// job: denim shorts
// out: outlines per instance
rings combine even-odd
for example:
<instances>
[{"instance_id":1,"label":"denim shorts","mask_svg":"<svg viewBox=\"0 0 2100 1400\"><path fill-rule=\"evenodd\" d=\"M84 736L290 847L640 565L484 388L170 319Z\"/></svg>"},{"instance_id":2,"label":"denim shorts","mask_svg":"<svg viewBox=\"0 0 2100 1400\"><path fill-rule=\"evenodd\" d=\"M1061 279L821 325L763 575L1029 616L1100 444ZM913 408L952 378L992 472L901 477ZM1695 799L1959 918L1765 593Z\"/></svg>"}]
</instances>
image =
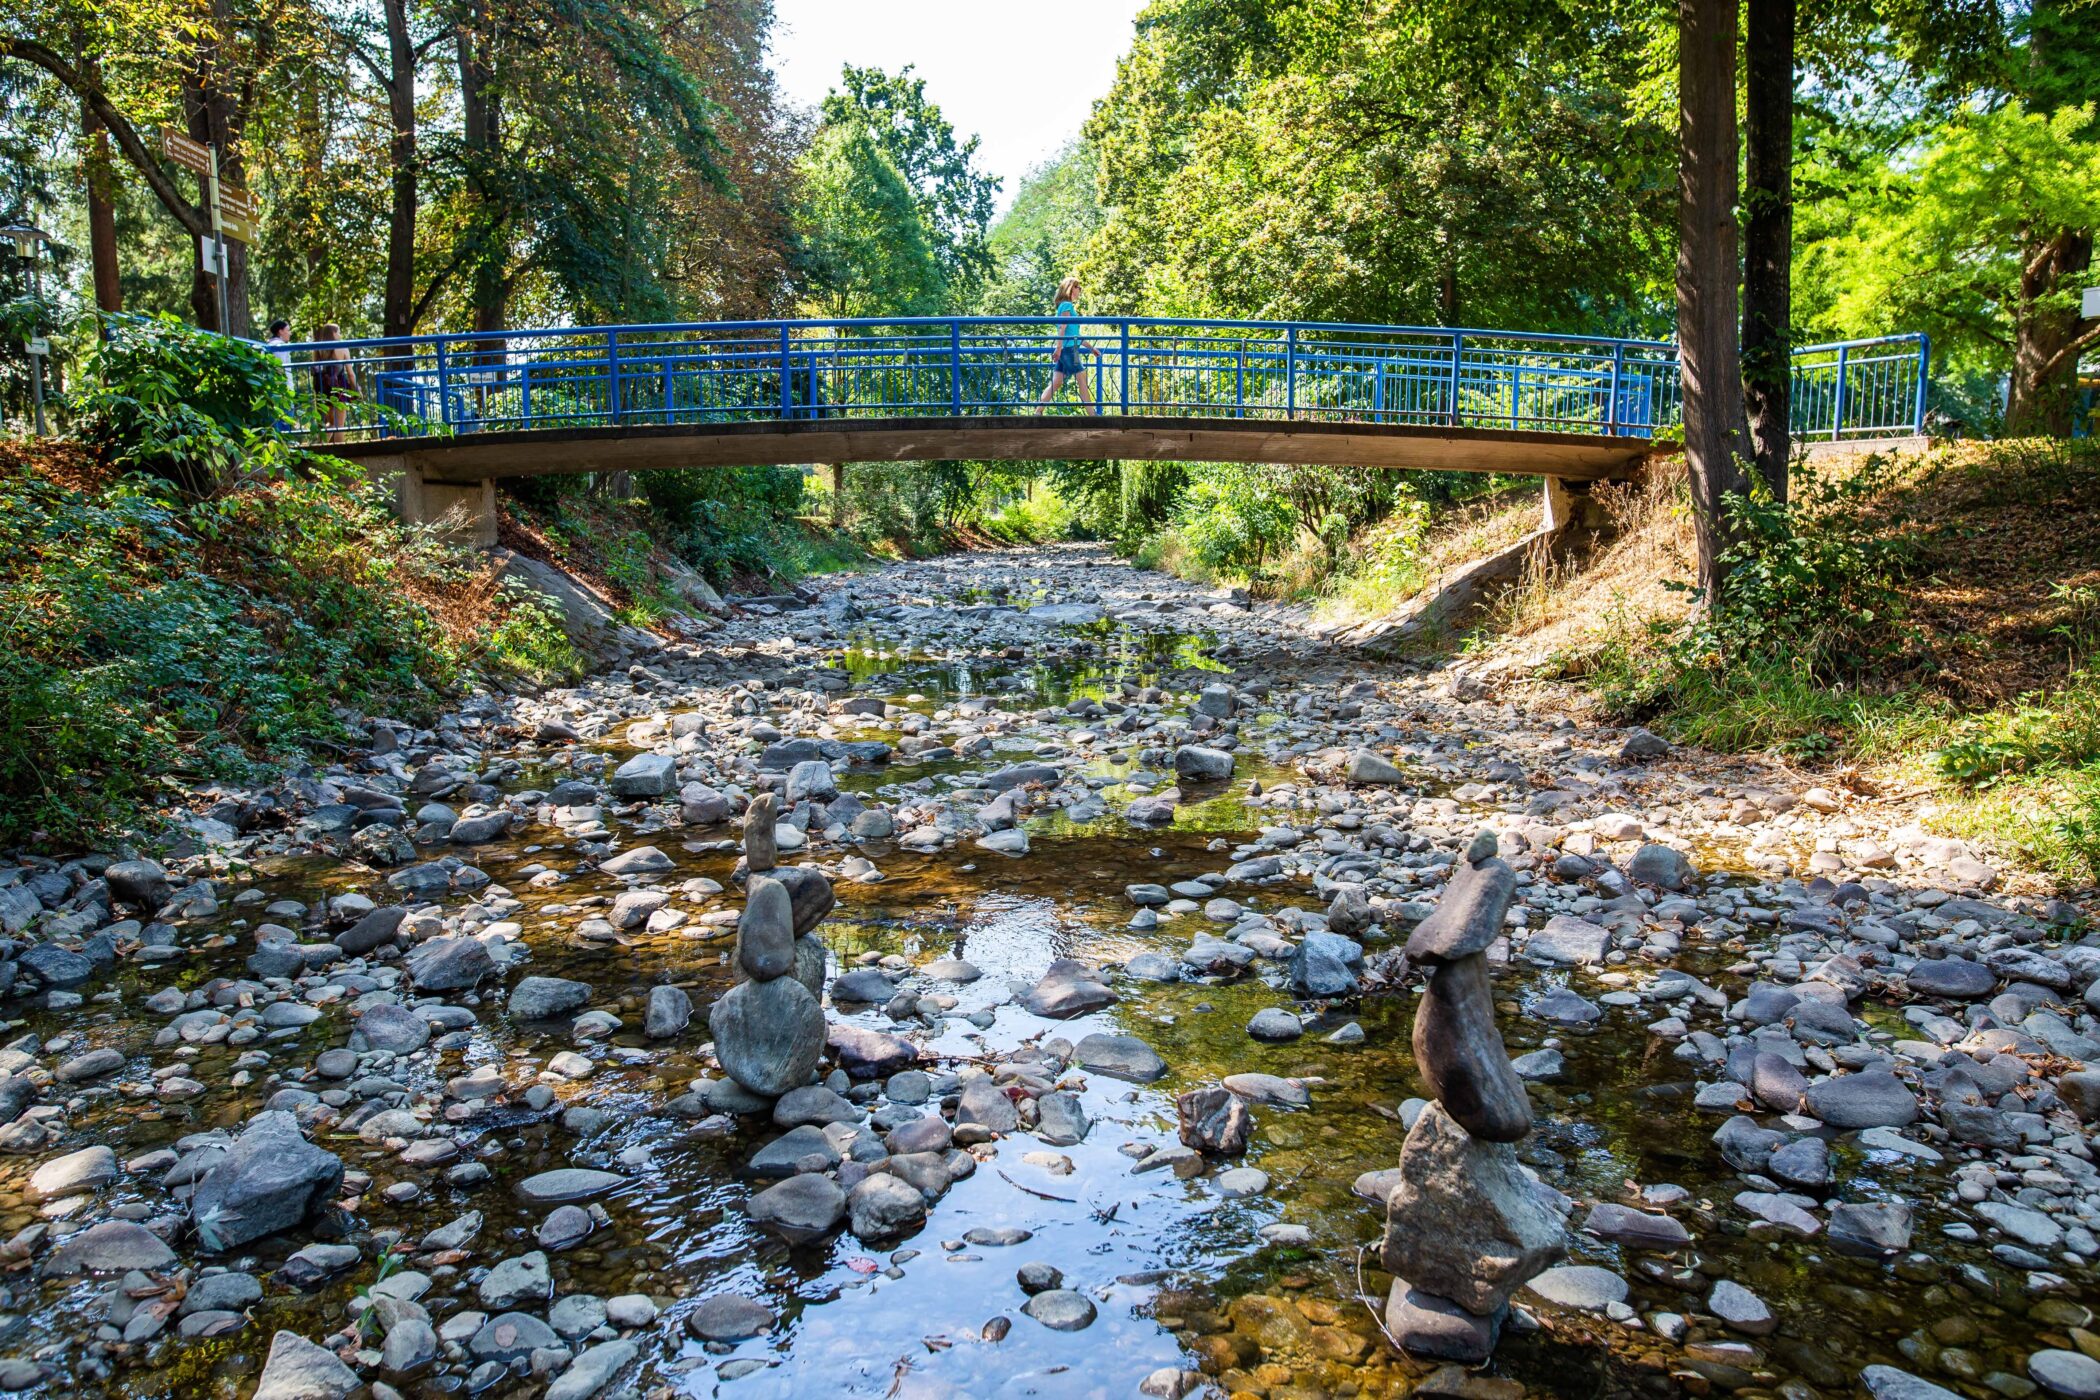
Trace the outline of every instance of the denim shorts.
<instances>
[{"instance_id":1,"label":"denim shorts","mask_svg":"<svg viewBox=\"0 0 2100 1400\"><path fill-rule=\"evenodd\" d=\"M1068 376L1083 372L1084 362L1077 346L1068 344L1060 349L1054 363L1055 372Z\"/></svg>"}]
</instances>

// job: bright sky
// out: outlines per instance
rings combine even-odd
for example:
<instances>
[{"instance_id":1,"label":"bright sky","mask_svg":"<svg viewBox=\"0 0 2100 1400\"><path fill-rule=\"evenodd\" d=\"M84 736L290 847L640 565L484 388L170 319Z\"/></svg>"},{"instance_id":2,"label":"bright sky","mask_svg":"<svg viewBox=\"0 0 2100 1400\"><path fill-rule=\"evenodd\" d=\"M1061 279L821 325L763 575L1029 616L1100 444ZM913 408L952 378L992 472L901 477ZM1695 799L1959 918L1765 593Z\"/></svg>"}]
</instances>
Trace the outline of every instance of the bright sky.
<instances>
[{"instance_id":1,"label":"bright sky","mask_svg":"<svg viewBox=\"0 0 2100 1400\"><path fill-rule=\"evenodd\" d=\"M1048 5L1006 0L777 0L773 52L781 87L791 102L813 108L831 88L846 62L893 72L910 63L960 137L980 135L979 166L1003 179L999 208L1011 202L1021 178L1075 135L1114 77L1116 61L1128 50L1141 0L1062 0Z\"/></svg>"}]
</instances>

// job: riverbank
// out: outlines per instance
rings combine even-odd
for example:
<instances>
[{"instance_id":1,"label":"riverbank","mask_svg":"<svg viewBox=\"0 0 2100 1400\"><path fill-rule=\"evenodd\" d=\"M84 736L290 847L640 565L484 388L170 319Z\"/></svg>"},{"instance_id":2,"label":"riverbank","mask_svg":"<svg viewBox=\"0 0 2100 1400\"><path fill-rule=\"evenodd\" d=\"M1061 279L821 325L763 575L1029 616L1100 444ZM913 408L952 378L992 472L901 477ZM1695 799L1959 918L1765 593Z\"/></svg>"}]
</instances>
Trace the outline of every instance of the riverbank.
<instances>
[{"instance_id":1,"label":"riverbank","mask_svg":"<svg viewBox=\"0 0 2100 1400\"><path fill-rule=\"evenodd\" d=\"M901 564L743 610L703 637L533 698L485 694L427 724L375 718L336 765L178 805L185 840L159 864L30 863L0 878L17 986L0 1225L10 1236L8 1378L111 1394L241 1394L248 1377L424 1391L875 1395L1383 1394L1846 1393L1868 1366L1893 1366L1978 1398L2078 1365L2100 1206L2091 1154L2092 910L2043 897L2029 874L1916 830L1912 805L1806 783L1774 760L1720 759L1489 690L1473 664L1378 665L1328 649L1293 610L1241 602L1072 547ZM1568 1202L1572 1259L1520 1299L1489 1377L1399 1357L1382 1336L1381 1187L1421 1093L1407 1039L1413 993L1394 951L1480 826L1496 829L1524 884L1495 976L1503 1029L1540 1114L1523 1159ZM743 802L766 789L782 794L781 859L827 873L838 903L816 928L831 953L824 1079L791 1102L753 1104L717 1071L705 1018L732 978ZM1242 1153L1207 1155L1182 1141L1177 1096L1230 1079L1252 1121ZM229 1233L224 1200L278 1202Z\"/></svg>"}]
</instances>

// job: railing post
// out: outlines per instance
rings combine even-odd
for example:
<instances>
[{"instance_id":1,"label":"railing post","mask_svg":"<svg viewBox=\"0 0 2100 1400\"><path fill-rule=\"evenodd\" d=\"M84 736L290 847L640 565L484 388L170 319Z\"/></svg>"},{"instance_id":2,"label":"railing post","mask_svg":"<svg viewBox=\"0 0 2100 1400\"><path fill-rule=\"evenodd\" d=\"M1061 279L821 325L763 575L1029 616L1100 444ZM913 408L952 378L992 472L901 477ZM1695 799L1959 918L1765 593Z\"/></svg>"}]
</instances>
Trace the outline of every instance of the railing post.
<instances>
[{"instance_id":1,"label":"railing post","mask_svg":"<svg viewBox=\"0 0 2100 1400\"><path fill-rule=\"evenodd\" d=\"M1383 421L1384 413L1384 388L1386 365L1382 359L1375 362L1373 376L1373 422Z\"/></svg>"},{"instance_id":2,"label":"railing post","mask_svg":"<svg viewBox=\"0 0 2100 1400\"><path fill-rule=\"evenodd\" d=\"M792 415L790 329L787 323L783 322L780 327L780 387L781 417L788 420Z\"/></svg>"},{"instance_id":3,"label":"railing post","mask_svg":"<svg viewBox=\"0 0 2100 1400\"><path fill-rule=\"evenodd\" d=\"M662 367L662 408L665 424L674 421L675 414L674 405L674 378L671 357L667 354L664 359Z\"/></svg>"},{"instance_id":4,"label":"railing post","mask_svg":"<svg viewBox=\"0 0 2100 1400\"><path fill-rule=\"evenodd\" d=\"M1836 367L1832 426L1830 436L1833 441L1840 439L1842 435L1845 399L1845 384L1848 361L1848 346L1840 345Z\"/></svg>"},{"instance_id":5,"label":"railing post","mask_svg":"<svg viewBox=\"0 0 2100 1400\"><path fill-rule=\"evenodd\" d=\"M1449 387L1449 426L1456 428L1459 424L1460 367L1462 362L1464 338L1462 333L1454 332L1452 339L1452 362Z\"/></svg>"},{"instance_id":6,"label":"railing post","mask_svg":"<svg viewBox=\"0 0 2100 1400\"><path fill-rule=\"evenodd\" d=\"M1621 342L1614 345L1609 387L1609 397L1607 409L1606 436L1616 436L1618 432L1620 389L1625 345Z\"/></svg>"},{"instance_id":7,"label":"railing post","mask_svg":"<svg viewBox=\"0 0 2100 1400\"><path fill-rule=\"evenodd\" d=\"M1244 418L1245 411L1246 339L1242 336L1238 345L1235 379L1235 416Z\"/></svg>"},{"instance_id":8,"label":"railing post","mask_svg":"<svg viewBox=\"0 0 2100 1400\"><path fill-rule=\"evenodd\" d=\"M1130 410L1130 323L1126 317L1119 326L1120 392L1119 401L1121 414L1128 417Z\"/></svg>"},{"instance_id":9,"label":"railing post","mask_svg":"<svg viewBox=\"0 0 2100 1400\"><path fill-rule=\"evenodd\" d=\"M614 426L619 423L622 413L620 401L621 385L618 332L609 330L606 334L607 347L608 403L609 420Z\"/></svg>"},{"instance_id":10,"label":"railing post","mask_svg":"<svg viewBox=\"0 0 2100 1400\"><path fill-rule=\"evenodd\" d=\"M959 417L962 412L960 319L950 321L951 377L951 413Z\"/></svg>"},{"instance_id":11,"label":"railing post","mask_svg":"<svg viewBox=\"0 0 2100 1400\"><path fill-rule=\"evenodd\" d=\"M439 408L439 421L449 426L453 423L449 399L449 367L445 341L441 339L436 344Z\"/></svg>"},{"instance_id":12,"label":"railing post","mask_svg":"<svg viewBox=\"0 0 2100 1400\"><path fill-rule=\"evenodd\" d=\"M1917 377L1913 421L1913 436L1924 436L1926 418L1928 410L1928 395L1930 352L1930 336L1920 332L1917 366Z\"/></svg>"},{"instance_id":13,"label":"railing post","mask_svg":"<svg viewBox=\"0 0 2100 1400\"><path fill-rule=\"evenodd\" d=\"M1294 324L1287 329L1286 356L1286 418L1290 419L1295 417L1295 377L1297 353L1297 328Z\"/></svg>"},{"instance_id":14,"label":"railing post","mask_svg":"<svg viewBox=\"0 0 2100 1400\"><path fill-rule=\"evenodd\" d=\"M1520 412L1523 372L1521 364L1512 364L1511 369L1512 401L1511 426L1513 431L1518 429L1520 424Z\"/></svg>"}]
</instances>

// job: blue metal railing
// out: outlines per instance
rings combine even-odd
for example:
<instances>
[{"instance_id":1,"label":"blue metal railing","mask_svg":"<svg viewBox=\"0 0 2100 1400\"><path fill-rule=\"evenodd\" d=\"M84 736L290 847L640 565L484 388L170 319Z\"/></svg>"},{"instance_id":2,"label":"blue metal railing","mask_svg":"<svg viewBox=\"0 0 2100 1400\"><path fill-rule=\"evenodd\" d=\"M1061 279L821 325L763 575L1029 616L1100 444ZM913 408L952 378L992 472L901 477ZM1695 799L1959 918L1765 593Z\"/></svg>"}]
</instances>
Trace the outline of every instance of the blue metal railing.
<instances>
[{"instance_id":1,"label":"blue metal railing","mask_svg":"<svg viewBox=\"0 0 2100 1400\"><path fill-rule=\"evenodd\" d=\"M318 436L330 440L417 433L866 418L995 416L1038 412L1061 327L1050 317L956 317L883 320L771 321L491 331L291 346L292 365L311 367L323 351L344 354L359 383ZM1681 406L1676 349L1669 342L1488 330L1089 316L1078 321L1095 413L1405 424L1653 437L1678 425ZM1803 348L1795 353L1795 428L1805 436L1873 437L1920 431L1929 348L1915 335Z\"/></svg>"}]
</instances>

